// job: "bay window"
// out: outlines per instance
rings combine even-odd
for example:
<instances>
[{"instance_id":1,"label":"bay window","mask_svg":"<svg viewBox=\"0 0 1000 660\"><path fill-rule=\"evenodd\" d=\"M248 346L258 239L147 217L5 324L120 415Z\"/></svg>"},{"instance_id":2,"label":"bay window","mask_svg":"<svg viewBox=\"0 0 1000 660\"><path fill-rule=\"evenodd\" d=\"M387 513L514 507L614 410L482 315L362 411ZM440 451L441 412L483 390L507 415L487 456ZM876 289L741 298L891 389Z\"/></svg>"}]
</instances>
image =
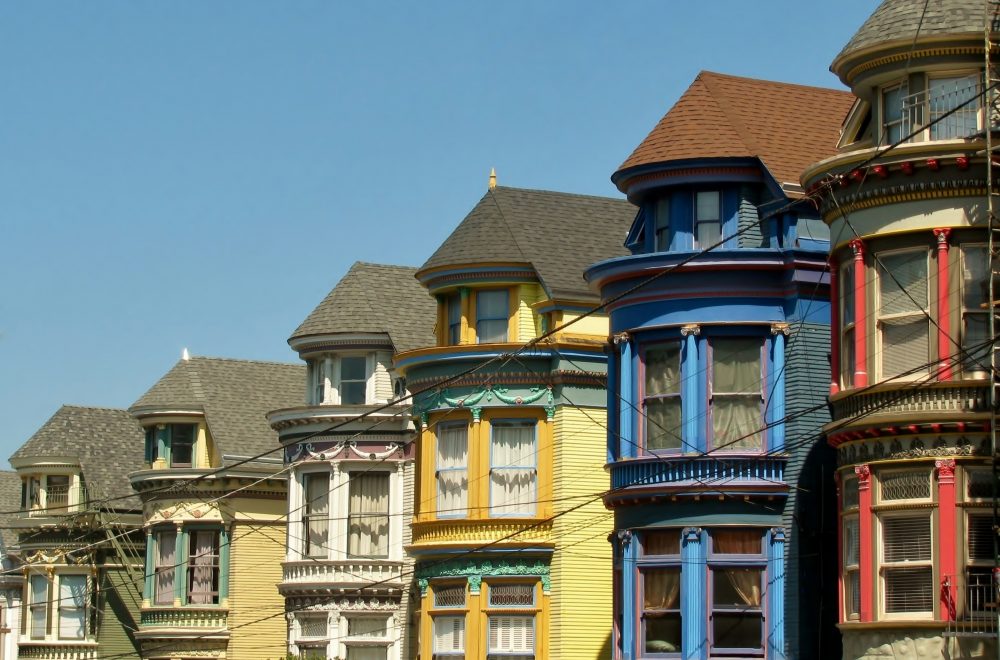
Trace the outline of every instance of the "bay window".
<instances>
[{"instance_id":1,"label":"bay window","mask_svg":"<svg viewBox=\"0 0 1000 660\"><path fill-rule=\"evenodd\" d=\"M762 447L762 432L763 390L764 382L761 369L762 341L758 338L713 338L710 343L711 349L711 413L713 437L712 447L733 450L744 450L759 451Z\"/></svg>"},{"instance_id":2,"label":"bay window","mask_svg":"<svg viewBox=\"0 0 1000 660\"><path fill-rule=\"evenodd\" d=\"M460 584L436 584L432 586L433 593L432 612L433 641L432 642L433 658L465 658L466 586L464 582Z\"/></svg>"},{"instance_id":3,"label":"bay window","mask_svg":"<svg viewBox=\"0 0 1000 660\"><path fill-rule=\"evenodd\" d=\"M490 516L531 516L535 514L537 495L537 479L536 458L537 446L535 420L494 420L491 424L490 457Z\"/></svg>"},{"instance_id":4,"label":"bay window","mask_svg":"<svg viewBox=\"0 0 1000 660\"><path fill-rule=\"evenodd\" d=\"M477 291L476 297L476 334L478 343L502 343L508 340L509 299L507 290L503 289Z\"/></svg>"},{"instance_id":5,"label":"bay window","mask_svg":"<svg viewBox=\"0 0 1000 660\"><path fill-rule=\"evenodd\" d=\"M532 660L535 656L535 598L536 584L489 583L488 587L487 618L487 651L489 660ZM517 610L533 610L521 612Z\"/></svg>"},{"instance_id":6,"label":"bay window","mask_svg":"<svg viewBox=\"0 0 1000 660\"><path fill-rule=\"evenodd\" d=\"M719 529L711 531L711 551L709 557L711 617L710 634L713 650L763 652L763 624L762 593L765 572L762 531L754 529Z\"/></svg>"},{"instance_id":7,"label":"bay window","mask_svg":"<svg viewBox=\"0 0 1000 660\"><path fill-rule=\"evenodd\" d=\"M644 351L643 369L643 412L645 423L644 446L647 451L680 451L683 445L682 438L682 425L680 348L677 343L650 346Z\"/></svg>"},{"instance_id":8,"label":"bay window","mask_svg":"<svg viewBox=\"0 0 1000 660\"><path fill-rule=\"evenodd\" d=\"M219 604L220 564L220 545L219 532L215 530L192 529L188 532L189 548L187 567L187 604L196 605Z\"/></svg>"},{"instance_id":9,"label":"bay window","mask_svg":"<svg viewBox=\"0 0 1000 660\"><path fill-rule=\"evenodd\" d=\"M29 621L28 626L30 639L43 639L47 636L48 622L49 594L49 580L47 576L34 574L29 577L28 599Z\"/></svg>"},{"instance_id":10,"label":"bay window","mask_svg":"<svg viewBox=\"0 0 1000 660\"><path fill-rule=\"evenodd\" d=\"M962 362L966 375L981 374L984 379L989 368L988 313L989 284L988 279L987 255L985 246L961 246L961 346L963 351Z\"/></svg>"},{"instance_id":11,"label":"bay window","mask_svg":"<svg viewBox=\"0 0 1000 660\"><path fill-rule=\"evenodd\" d=\"M326 556L328 550L327 545L330 524L329 513L330 476L326 471L317 473L307 473L303 475L303 490L305 497L305 504L303 509L304 545L304 554L309 557Z\"/></svg>"},{"instance_id":12,"label":"bay window","mask_svg":"<svg viewBox=\"0 0 1000 660\"><path fill-rule=\"evenodd\" d=\"M642 609L641 616L641 647L648 653L680 653L682 629L680 600L681 580L680 531L675 529L661 532L647 532L642 535L642 568L639 573Z\"/></svg>"},{"instance_id":13,"label":"bay window","mask_svg":"<svg viewBox=\"0 0 1000 660\"><path fill-rule=\"evenodd\" d=\"M180 527L172 523L154 528L151 535L148 559L145 598L155 607L172 607L177 601L183 606L204 606L221 604L226 590L223 577L223 565L228 562L228 537L224 529L202 524Z\"/></svg>"},{"instance_id":14,"label":"bay window","mask_svg":"<svg viewBox=\"0 0 1000 660\"><path fill-rule=\"evenodd\" d=\"M347 635L344 640L346 648L346 660L386 660L388 647L392 642L390 625L388 617L356 616L347 618Z\"/></svg>"},{"instance_id":15,"label":"bay window","mask_svg":"<svg viewBox=\"0 0 1000 660\"><path fill-rule=\"evenodd\" d=\"M721 240L722 234L721 196L719 191L700 191L695 193L695 236L696 246L702 249L710 247Z\"/></svg>"},{"instance_id":16,"label":"bay window","mask_svg":"<svg viewBox=\"0 0 1000 660\"><path fill-rule=\"evenodd\" d=\"M446 424L440 423L437 427L436 458L437 508L438 517L463 517L467 516L468 496L468 426L464 424Z\"/></svg>"},{"instance_id":17,"label":"bay window","mask_svg":"<svg viewBox=\"0 0 1000 660\"><path fill-rule=\"evenodd\" d=\"M929 373L930 353L931 344L927 312L929 301L928 270L928 252L924 249L879 254L877 260L878 298L876 308L881 374L883 380L899 377L912 379Z\"/></svg>"},{"instance_id":18,"label":"bay window","mask_svg":"<svg viewBox=\"0 0 1000 660\"><path fill-rule=\"evenodd\" d=\"M175 528L171 528L154 532L155 545L154 564L153 570L154 576L154 595L153 602L157 605L172 605L174 600L176 575L177 571L176 546L177 532Z\"/></svg>"},{"instance_id":19,"label":"bay window","mask_svg":"<svg viewBox=\"0 0 1000 660\"><path fill-rule=\"evenodd\" d=\"M145 460L151 465L161 458L170 467L194 467L194 450L198 426L197 424L165 424L146 427L146 437Z\"/></svg>"},{"instance_id":20,"label":"bay window","mask_svg":"<svg viewBox=\"0 0 1000 660\"><path fill-rule=\"evenodd\" d=\"M853 263L847 263L840 268L840 317L841 321L839 358L840 362L840 379L841 387L845 389L852 387L855 369L855 302L856 288Z\"/></svg>"},{"instance_id":21,"label":"bay window","mask_svg":"<svg viewBox=\"0 0 1000 660\"><path fill-rule=\"evenodd\" d=\"M88 624L90 592L88 575L56 572L51 579L45 575L33 574L29 576L27 605L28 613L27 627L28 637L33 640L42 640L52 638L62 640L85 640L90 633Z\"/></svg>"},{"instance_id":22,"label":"bay window","mask_svg":"<svg viewBox=\"0 0 1000 660\"><path fill-rule=\"evenodd\" d=\"M348 557L387 557L389 553L389 474L385 472L351 473L349 485L348 532Z\"/></svg>"},{"instance_id":23,"label":"bay window","mask_svg":"<svg viewBox=\"0 0 1000 660\"><path fill-rule=\"evenodd\" d=\"M935 599L934 578L932 564L932 549L931 518L929 514L896 514L881 515L882 539L882 561L880 569L883 588L884 611L888 614L932 613Z\"/></svg>"},{"instance_id":24,"label":"bay window","mask_svg":"<svg viewBox=\"0 0 1000 660\"><path fill-rule=\"evenodd\" d=\"M340 356L339 361L339 392L341 405L358 405L366 403L367 395L367 358L363 356Z\"/></svg>"}]
</instances>

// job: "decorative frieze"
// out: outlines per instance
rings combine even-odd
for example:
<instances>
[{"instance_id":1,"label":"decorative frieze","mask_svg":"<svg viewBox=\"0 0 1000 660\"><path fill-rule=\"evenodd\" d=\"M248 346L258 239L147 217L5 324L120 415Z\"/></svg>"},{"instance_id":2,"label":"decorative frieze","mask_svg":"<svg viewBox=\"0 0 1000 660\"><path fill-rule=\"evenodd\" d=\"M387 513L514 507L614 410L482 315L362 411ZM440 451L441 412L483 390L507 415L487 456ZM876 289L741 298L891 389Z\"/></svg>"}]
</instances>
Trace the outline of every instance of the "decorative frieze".
<instances>
[{"instance_id":1,"label":"decorative frieze","mask_svg":"<svg viewBox=\"0 0 1000 660\"><path fill-rule=\"evenodd\" d=\"M940 437L935 439L918 437L910 438L895 437L864 440L845 443L838 447L837 458L838 466L850 465L872 461L973 456L988 456L990 451L988 437L984 436L975 440L965 437Z\"/></svg>"},{"instance_id":2,"label":"decorative frieze","mask_svg":"<svg viewBox=\"0 0 1000 660\"><path fill-rule=\"evenodd\" d=\"M426 595L429 579L464 577L468 580L471 594L480 593L482 578L521 576L534 576L540 579L544 592L548 593L550 589L550 568L548 562L544 560L498 561L469 559L471 560L453 560L441 562L433 562L417 566L415 573L422 597Z\"/></svg>"}]
</instances>

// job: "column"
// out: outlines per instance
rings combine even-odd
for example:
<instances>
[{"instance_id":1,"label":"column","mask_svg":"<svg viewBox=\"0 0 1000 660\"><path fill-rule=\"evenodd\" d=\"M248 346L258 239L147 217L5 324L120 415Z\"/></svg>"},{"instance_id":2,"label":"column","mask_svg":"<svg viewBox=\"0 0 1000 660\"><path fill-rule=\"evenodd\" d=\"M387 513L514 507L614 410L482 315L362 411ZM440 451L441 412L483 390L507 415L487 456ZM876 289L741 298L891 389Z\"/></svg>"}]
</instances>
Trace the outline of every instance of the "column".
<instances>
[{"instance_id":1,"label":"column","mask_svg":"<svg viewBox=\"0 0 1000 660\"><path fill-rule=\"evenodd\" d=\"M622 547L622 555L621 606L623 610L621 636L622 660L633 660L639 656L636 646L636 632L639 628L637 600L638 591L637 576L638 543L630 530L618 530L617 535Z\"/></svg>"},{"instance_id":2,"label":"column","mask_svg":"<svg viewBox=\"0 0 1000 660\"><path fill-rule=\"evenodd\" d=\"M844 565L843 534L844 525L842 513L844 509L843 502L843 480L841 471L835 471L833 475L835 486L835 496L837 516L836 520L837 526L836 536L837 570L838 609L837 621L843 623L846 619L844 614L845 608L843 570Z\"/></svg>"},{"instance_id":3,"label":"column","mask_svg":"<svg viewBox=\"0 0 1000 660\"><path fill-rule=\"evenodd\" d=\"M850 246L853 252L855 296L854 302L855 308L854 312L855 322L854 334L855 350L855 369L853 383L855 388L866 387L868 383L867 364L867 335L868 329L866 271L864 260L864 242L859 239L855 239L850 242Z\"/></svg>"},{"instance_id":4,"label":"column","mask_svg":"<svg viewBox=\"0 0 1000 660\"><path fill-rule=\"evenodd\" d=\"M618 363L618 351L614 349L614 337L612 337L612 345L608 355L607 378L607 441L607 463L613 463L619 454L617 435L619 424L618 408L615 404L618 400L618 394L620 390L620 382L617 375L619 370Z\"/></svg>"},{"instance_id":5,"label":"column","mask_svg":"<svg viewBox=\"0 0 1000 660\"><path fill-rule=\"evenodd\" d=\"M784 613L785 609L784 587L785 577L785 544L786 536L783 528L778 527L770 529L769 538L769 549L767 582L768 586L767 636L767 658L774 660L779 660L785 658Z\"/></svg>"},{"instance_id":6,"label":"column","mask_svg":"<svg viewBox=\"0 0 1000 660\"><path fill-rule=\"evenodd\" d=\"M174 569L174 607L180 607L184 602L184 592L186 580L186 566L187 560L185 543L186 539L181 522L175 522L176 532L175 538Z\"/></svg>"},{"instance_id":7,"label":"column","mask_svg":"<svg viewBox=\"0 0 1000 660\"><path fill-rule=\"evenodd\" d=\"M636 440L632 431L633 427L634 385L633 355L631 338L626 332L615 336L614 340L619 350L619 389L620 393L618 422L619 450L619 458L631 458L637 455Z\"/></svg>"},{"instance_id":8,"label":"column","mask_svg":"<svg viewBox=\"0 0 1000 660\"><path fill-rule=\"evenodd\" d=\"M460 335L460 344L474 343L470 336L470 290L466 287L460 287L459 290L461 314Z\"/></svg>"},{"instance_id":9,"label":"column","mask_svg":"<svg viewBox=\"0 0 1000 660\"><path fill-rule=\"evenodd\" d=\"M681 613L682 619L682 659L687 660L706 660L708 651L707 626L706 562L707 556L702 528L689 527L682 531Z\"/></svg>"},{"instance_id":10,"label":"column","mask_svg":"<svg viewBox=\"0 0 1000 660\"><path fill-rule=\"evenodd\" d=\"M154 566L155 554L153 530L150 526L145 529L146 546L144 572L144 580L143 607L149 607L153 599L154 579L155 568Z\"/></svg>"},{"instance_id":11,"label":"column","mask_svg":"<svg viewBox=\"0 0 1000 660\"><path fill-rule=\"evenodd\" d=\"M224 607L228 606L231 545L232 536L228 526L223 525L220 534L220 556L219 599L220 605Z\"/></svg>"},{"instance_id":12,"label":"column","mask_svg":"<svg viewBox=\"0 0 1000 660\"><path fill-rule=\"evenodd\" d=\"M939 563L940 605L941 619L954 620L956 616L956 598L957 594L956 583L960 568L957 562L956 539L956 518L955 463L954 459L937 459L935 463L938 486L938 513Z\"/></svg>"},{"instance_id":13,"label":"column","mask_svg":"<svg viewBox=\"0 0 1000 660\"><path fill-rule=\"evenodd\" d=\"M859 540L860 608L859 617L861 622L868 622L873 620L873 613L872 609L874 596L873 573L873 550L872 543L873 519L871 507L871 490L870 467L866 464L854 467L858 479L859 497Z\"/></svg>"},{"instance_id":14,"label":"column","mask_svg":"<svg viewBox=\"0 0 1000 660\"><path fill-rule=\"evenodd\" d=\"M682 349L681 400L682 411L682 453L707 451L707 448L702 445L699 429L701 406L696 403L701 399L698 394L699 372L697 338L700 333L700 325L686 325L680 328L684 343Z\"/></svg>"},{"instance_id":15,"label":"column","mask_svg":"<svg viewBox=\"0 0 1000 660\"><path fill-rule=\"evenodd\" d=\"M770 395L770 400L766 402L766 409L765 422L769 427L766 435L768 439L767 451L780 451L784 449L786 425L784 421L786 408L785 395L785 381L786 377L785 360L785 351L786 337L790 332L788 323L778 323L771 326L772 341L771 346L771 359L768 391Z\"/></svg>"},{"instance_id":16,"label":"column","mask_svg":"<svg viewBox=\"0 0 1000 660\"><path fill-rule=\"evenodd\" d=\"M830 371L831 375L830 394L833 395L839 393L840 361L840 336L841 330L839 276L839 263L831 257L829 265L830 298L831 302L830 312L831 316L831 323L830 327L831 333Z\"/></svg>"},{"instance_id":17,"label":"column","mask_svg":"<svg viewBox=\"0 0 1000 660\"><path fill-rule=\"evenodd\" d=\"M937 272L937 318L938 350L939 366L938 379L944 381L952 380L953 368L950 359L952 351L949 290L949 228L937 228L932 231L937 239L936 248Z\"/></svg>"}]
</instances>

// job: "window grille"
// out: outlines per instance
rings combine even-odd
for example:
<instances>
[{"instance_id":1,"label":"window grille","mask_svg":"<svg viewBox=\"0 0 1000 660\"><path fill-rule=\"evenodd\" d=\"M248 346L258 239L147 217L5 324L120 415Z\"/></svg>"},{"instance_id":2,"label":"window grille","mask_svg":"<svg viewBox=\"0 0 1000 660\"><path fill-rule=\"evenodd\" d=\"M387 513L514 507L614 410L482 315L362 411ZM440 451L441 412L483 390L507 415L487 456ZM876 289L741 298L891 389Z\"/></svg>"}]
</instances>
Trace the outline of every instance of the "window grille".
<instances>
[{"instance_id":1,"label":"window grille","mask_svg":"<svg viewBox=\"0 0 1000 660\"><path fill-rule=\"evenodd\" d=\"M506 660L513 653L522 658L533 658L535 641L534 636L534 616L505 616L490 616L488 628L488 651L491 658L496 654L501 654Z\"/></svg>"},{"instance_id":2,"label":"window grille","mask_svg":"<svg viewBox=\"0 0 1000 660\"><path fill-rule=\"evenodd\" d=\"M328 633L328 619L326 614L321 615L302 615L298 617L301 637L326 637Z\"/></svg>"},{"instance_id":3,"label":"window grille","mask_svg":"<svg viewBox=\"0 0 1000 660\"><path fill-rule=\"evenodd\" d=\"M845 518L843 533L843 561L845 597L844 602L847 616L854 617L859 616L860 608L860 551L859 522L857 518Z\"/></svg>"},{"instance_id":4,"label":"window grille","mask_svg":"<svg viewBox=\"0 0 1000 660\"><path fill-rule=\"evenodd\" d=\"M858 479L855 477L845 477L842 482L842 509L849 509L859 507L859 490Z\"/></svg>"},{"instance_id":5,"label":"window grille","mask_svg":"<svg viewBox=\"0 0 1000 660\"><path fill-rule=\"evenodd\" d=\"M994 557L993 535L994 537L992 514L982 513L970 513L967 518L968 552L969 561L981 560L986 561L992 561Z\"/></svg>"},{"instance_id":6,"label":"window grille","mask_svg":"<svg viewBox=\"0 0 1000 660\"><path fill-rule=\"evenodd\" d=\"M969 568L966 575L966 615L975 618L995 617L997 600L996 584L992 574L992 568Z\"/></svg>"},{"instance_id":7,"label":"window grille","mask_svg":"<svg viewBox=\"0 0 1000 660\"><path fill-rule=\"evenodd\" d=\"M434 607L464 607L466 594L464 584L459 586L439 587L434 587Z\"/></svg>"},{"instance_id":8,"label":"window grille","mask_svg":"<svg viewBox=\"0 0 1000 660\"><path fill-rule=\"evenodd\" d=\"M888 473L880 475L881 489L881 500L888 501L918 499L929 499L931 494L929 472L908 472Z\"/></svg>"},{"instance_id":9,"label":"window grille","mask_svg":"<svg viewBox=\"0 0 1000 660\"><path fill-rule=\"evenodd\" d=\"M966 493L968 499L990 499L993 495L993 478L992 474L989 470L979 469L968 469L965 471L966 481Z\"/></svg>"},{"instance_id":10,"label":"window grille","mask_svg":"<svg viewBox=\"0 0 1000 660\"><path fill-rule=\"evenodd\" d=\"M887 613L928 612L933 610L934 594L932 569L928 567L921 568L899 568L886 571L885 580L886 586L885 607Z\"/></svg>"},{"instance_id":11,"label":"window grille","mask_svg":"<svg viewBox=\"0 0 1000 660\"><path fill-rule=\"evenodd\" d=\"M534 597L535 587L531 584L497 584L489 586L489 607L509 608L520 607L530 607L534 605Z\"/></svg>"},{"instance_id":12,"label":"window grille","mask_svg":"<svg viewBox=\"0 0 1000 660\"><path fill-rule=\"evenodd\" d=\"M433 625L434 630L433 649L435 658L451 657L458 658L464 658L464 644L465 620L464 616L439 616L434 618Z\"/></svg>"}]
</instances>

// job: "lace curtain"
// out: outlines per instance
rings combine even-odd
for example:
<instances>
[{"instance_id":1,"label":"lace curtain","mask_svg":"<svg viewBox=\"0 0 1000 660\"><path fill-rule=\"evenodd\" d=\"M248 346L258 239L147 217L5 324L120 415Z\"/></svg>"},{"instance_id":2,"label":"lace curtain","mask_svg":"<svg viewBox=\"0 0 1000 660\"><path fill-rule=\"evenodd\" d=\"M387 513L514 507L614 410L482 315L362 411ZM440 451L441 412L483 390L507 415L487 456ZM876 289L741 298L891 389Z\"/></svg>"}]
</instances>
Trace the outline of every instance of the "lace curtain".
<instances>
[{"instance_id":1,"label":"lace curtain","mask_svg":"<svg viewBox=\"0 0 1000 660\"><path fill-rule=\"evenodd\" d=\"M743 605L749 608L759 608L761 604L761 570L747 568L745 569L728 569L715 572L723 573L733 591L738 597L740 602L732 604Z\"/></svg>"},{"instance_id":2,"label":"lace curtain","mask_svg":"<svg viewBox=\"0 0 1000 660\"><path fill-rule=\"evenodd\" d=\"M306 551L309 556L326 555L329 527L329 474L307 474L305 487L306 503Z\"/></svg>"},{"instance_id":3,"label":"lace curtain","mask_svg":"<svg viewBox=\"0 0 1000 660\"><path fill-rule=\"evenodd\" d=\"M535 423L495 423L492 430L490 490L491 512L495 515L533 515L535 511L536 492L535 445Z\"/></svg>"},{"instance_id":4,"label":"lace curtain","mask_svg":"<svg viewBox=\"0 0 1000 660\"><path fill-rule=\"evenodd\" d=\"M679 349L675 346L647 350L644 357L644 372L646 431L645 445L648 450L678 450L682 448L681 429L682 424L680 390L680 366Z\"/></svg>"},{"instance_id":5,"label":"lace curtain","mask_svg":"<svg viewBox=\"0 0 1000 660\"><path fill-rule=\"evenodd\" d=\"M762 422L761 407L761 395L762 381L760 365L761 351L761 340L757 338L737 339L717 339L712 342L712 386L713 396L712 403L713 437L715 446L723 446L727 449L761 449L761 439L759 431Z\"/></svg>"},{"instance_id":6,"label":"lace curtain","mask_svg":"<svg viewBox=\"0 0 1000 660\"><path fill-rule=\"evenodd\" d=\"M60 575L59 580L59 638L64 639L83 639L85 635L85 624L87 589L87 575Z\"/></svg>"},{"instance_id":7,"label":"lace curtain","mask_svg":"<svg viewBox=\"0 0 1000 660\"><path fill-rule=\"evenodd\" d=\"M349 533L348 552L349 556L374 557L388 556L389 506L389 474L370 473L351 475L349 493Z\"/></svg>"},{"instance_id":8,"label":"lace curtain","mask_svg":"<svg viewBox=\"0 0 1000 660\"><path fill-rule=\"evenodd\" d=\"M191 533L191 554L189 562L190 577L188 603L193 604L213 604L216 599L217 592L215 588L218 564L217 531L199 530Z\"/></svg>"},{"instance_id":9,"label":"lace curtain","mask_svg":"<svg viewBox=\"0 0 1000 660\"><path fill-rule=\"evenodd\" d=\"M162 605L168 605L173 603L176 556L176 530L158 532L156 536L157 554L157 561L155 573L155 604Z\"/></svg>"},{"instance_id":10,"label":"lace curtain","mask_svg":"<svg viewBox=\"0 0 1000 660\"><path fill-rule=\"evenodd\" d=\"M462 515L466 513L468 485L467 471L468 451L468 434L466 425L456 426L438 426L437 449L437 507L439 515Z\"/></svg>"},{"instance_id":11,"label":"lace curtain","mask_svg":"<svg viewBox=\"0 0 1000 660\"><path fill-rule=\"evenodd\" d=\"M643 610L670 610L679 609L680 575L680 568L665 568L663 569L651 569L643 572Z\"/></svg>"}]
</instances>

